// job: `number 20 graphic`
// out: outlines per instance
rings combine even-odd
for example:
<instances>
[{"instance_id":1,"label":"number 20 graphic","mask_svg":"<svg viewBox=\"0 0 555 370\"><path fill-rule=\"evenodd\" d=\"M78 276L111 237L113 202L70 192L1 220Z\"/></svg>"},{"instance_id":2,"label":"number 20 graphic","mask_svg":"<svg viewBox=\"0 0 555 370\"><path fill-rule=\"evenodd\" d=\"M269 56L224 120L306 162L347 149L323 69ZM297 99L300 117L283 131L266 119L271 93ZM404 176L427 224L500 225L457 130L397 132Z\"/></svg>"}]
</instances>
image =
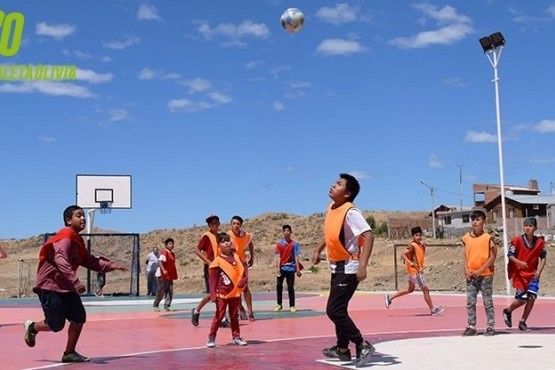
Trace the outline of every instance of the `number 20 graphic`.
<instances>
[{"instance_id":1,"label":"number 20 graphic","mask_svg":"<svg viewBox=\"0 0 555 370\"><path fill-rule=\"evenodd\" d=\"M18 53L20 47L24 24L24 16L22 13L14 12L6 14L0 10L0 56L11 57ZM11 39L11 45L10 42L10 37Z\"/></svg>"}]
</instances>

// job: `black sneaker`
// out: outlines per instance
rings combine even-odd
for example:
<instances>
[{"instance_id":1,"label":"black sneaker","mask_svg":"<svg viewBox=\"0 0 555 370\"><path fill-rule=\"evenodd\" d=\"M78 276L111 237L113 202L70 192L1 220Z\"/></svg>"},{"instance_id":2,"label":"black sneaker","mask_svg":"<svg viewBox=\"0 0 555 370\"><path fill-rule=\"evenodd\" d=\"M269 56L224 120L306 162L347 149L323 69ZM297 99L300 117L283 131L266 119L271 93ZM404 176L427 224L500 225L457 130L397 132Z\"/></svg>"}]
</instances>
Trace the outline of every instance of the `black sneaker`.
<instances>
[{"instance_id":1,"label":"black sneaker","mask_svg":"<svg viewBox=\"0 0 555 370\"><path fill-rule=\"evenodd\" d=\"M507 308L503 310L503 317L505 325L509 328L513 327L512 326L512 315L511 311Z\"/></svg>"},{"instance_id":2,"label":"black sneaker","mask_svg":"<svg viewBox=\"0 0 555 370\"><path fill-rule=\"evenodd\" d=\"M73 363L86 362L90 362L90 358L83 356L77 352L65 353L65 351L62 357L62 362L65 363Z\"/></svg>"},{"instance_id":3,"label":"black sneaker","mask_svg":"<svg viewBox=\"0 0 555 370\"><path fill-rule=\"evenodd\" d=\"M344 352L339 351L339 350L336 344L335 346L328 348L323 349L322 352L325 357L338 359L341 361L351 361L351 354L350 349L346 349L348 350Z\"/></svg>"},{"instance_id":4,"label":"black sneaker","mask_svg":"<svg viewBox=\"0 0 555 370\"><path fill-rule=\"evenodd\" d=\"M199 321L200 313L195 313L195 309L193 308L191 312L191 319L192 325L196 327L199 326Z\"/></svg>"},{"instance_id":5,"label":"black sneaker","mask_svg":"<svg viewBox=\"0 0 555 370\"><path fill-rule=\"evenodd\" d=\"M527 326L526 322L524 321L520 321L518 326L519 330L524 331L530 331L530 330Z\"/></svg>"},{"instance_id":6,"label":"black sneaker","mask_svg":"<svg viewBox=\"0 0 555 370\"><path fill-rule=\"evenodd\" d=\"M363 367L372 356L375 351L375 349L373 345L366 341L364 341L362 345L356 349L356 356L355 367Z\"/></svg>"},{"instance_id":7,"label":"black sneaker","mask_svg":"<svg viewBox=\"0 0 555 370\"><path fill-rule=\"evenodd\" d=\"M484 336L492 336L496 335L496 334L495 330L491 327L487 327L486 331L484 332Z\"/></svg>"},{"instance_id":8,"label":"black sneaker","mask_svg":"<svg viewBox=\"0 0 555 370\"><path fill-rule=\"evenodd\" d=\"M31 332L31 328L34 326L34 322L30 320L26 320L24 324L25 331L24 338L26 344L30 347L34 347L36 343L36 333Z\"/></svg>"},{"instance_id":9,"label":"black sneaker","mask_svg":"<svg viewBox=\"0 0 555 370\"><path fill-rule=\"evenodd\" d=\"M476 329L471 327L467 327L463 334L463 336L475 336L477 333Z\"/></svg>"}]
</instances>

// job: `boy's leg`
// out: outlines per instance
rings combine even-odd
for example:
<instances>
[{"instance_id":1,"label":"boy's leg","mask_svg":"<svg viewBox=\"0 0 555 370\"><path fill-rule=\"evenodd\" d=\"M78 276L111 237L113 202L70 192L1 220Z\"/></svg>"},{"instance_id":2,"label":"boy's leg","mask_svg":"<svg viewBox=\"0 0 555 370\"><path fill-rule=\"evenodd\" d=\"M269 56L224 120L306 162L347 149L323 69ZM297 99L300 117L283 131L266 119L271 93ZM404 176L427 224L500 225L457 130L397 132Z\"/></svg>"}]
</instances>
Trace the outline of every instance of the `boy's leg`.
<instances>
[{"instance_id":1,"label":"boy's leg","mask_svg":"<svg viewBox=\"0 0 555 370\"><path fill-rule=\"evenodd\" d=\"M493 277L489 276L482 279L481 286L482 297L487 319L487 327L494 328L495 324L495 316L493 300Z\"/></svg>"},{"instance_id":2,"label":"boy's leg","mask_svg":"<svg viewBox=\"0 0 555 370\"><path fill-rule=\"evenodd\" d=\"M243 293L244 299L246 304L248 313L250 314L254 313L253 312L252 295L248 286L248 285L244 288Z\"/></svg>"},{"instance_id":3,"label":"boy's leg","mask_svg":"<svg viewBox=\"0 0 555 370\"><path fill-rule=\"evenodd\" d=\"M225 300L228 307L230 318L230 323L232 335L232 339L237 338L235 337L240 337L239 311L241 304L241 297L237 297L231 298Z\"/></svg>"},{"instance_id":4,"label":"boy's leg","mask_svg":"<svg viewBox=\"0 0 555 370\"><path fill-rule=\"evenodd\" d=\"M293 270L292 272L288 272L284 275L286 275L286 280L288 291L289 302L289 306L290 308L295 307L295 291L294 287L295 277L295 273Z\"/></svg>"},{"instance_id":5,"label":"boy's leg","mask_svg":"<svg viewBox=\"0 0 555 370\"><path fill-rule=\"evenodd\" d=\"M174 285L173 280L169 280L171 281L164 281L165 286L166 284L165 290L166 292L164 306L165 308L169 308L171 305L173 298L173 289Z\"/></svg>"},{"instance_id":6,"label":"boy's leg","mask_svg":"<svg viewBox=\"0 0 555 370\"><path fill-rule=\"evenodd\" d=\"M524 308L523 314L521 320L522 321L526 322L533 308L536 298L532 299L529 297Z\"/></svg>"},{"instance_id":7,"label":"boy's leg","mask_svg":"<svg viewBox=\"0 0 555 370\"><path fill-rule=\"evenodd\" d=\"M347 349L350 341L358 345L362 344L363 340L360 332L348 314L348 306L349 302L357 288L359 283L355 274L334 273L331 278L330 291L326 309L326 314L335 325L338 349Z\"/></svg>"},{"instance_id":8,"label":"boy's leg","mask_svg":"<svg viewBox=\"0 0 555 370\"><path fill-rule=\"evenodd\" d=\"M80 336L83 326L83 324L76 324L72 322L70 322L68 330L68 335L65 353L67 354L76 352L76 346Z\"/></svg>"},{"instance_id":9,"label":"boy's leg","mask_svg":"<svg viewBox=\"0 0 555 370\"><path fill-rule=\"evenodd\" d=\"M164 295L164 286L163 281L161 277L157 277L157 287L156 296L153 303L153 307L156 308L157 308Z\"/></svg>"},{"instance_id":10,"label":"boy's leg","mask_svg":"<svg viewBox=\"0 0 555 370\"><path fill-rule=\"evenodd\" d=\"M476 327L476 307L478 290L477 283L477 278L472 278L467 281L467 316L468 326L474 328Z\"/></svg>"},{"instance_id":11,"label":"boy's leg","mask_svg":"<svg viewBox=\"0 0 555 370\"><path fill-rule=\"evenodd\" d=\"M391 296L389 298L390 301L393 301L393 299L398 298L405 295L412 293L415 289L415 285L412 280L410 276L409 275L408 287L404 289L401 289Z\"/></svg>"},{"instance_id":12,"label":"boy's leg","mask_svg":"<svg viewBox=\"0 0 555 370\"><path fill-rule=\"evenodd\" d=\"M217 333L218 329L220 326L221 322L225 316L227 305L227 304L224 299L218 298L217 299L215 303L216 307L216 309L215 314L211 324L209 335L209 338L216 338Z\"/></svg>"},{"instance_id":13,"label":"boy's leg","mask_svg":"<svg viewBox=\"0 0 555 370\"><path fill-rule=\"evenodd\" d=\"M282 306L283 285L283 282L285 278L285 275L283 271L282 271L280 275L276 277L276 286L277 300L277 304L281 306Z\"/></svg>"},{"instance_id":14,"label":"boy's leg","mask_svg":"<svg viewBox=\"0 0 555 370\"><path fill-rule=\"evenodd\" d=\"M66 347L62 361L65 362L80 362L89 361L89 359L83 356L79 355L76 356L77 358L66 359L65 356L76 353L76 347L84 325L86 321L86 312L81 300L81 297L76 293L69 293L63 299L67 305L68 314L66 319L70 322L68 330L68 335Z\"/></svg>"}]
</instances>

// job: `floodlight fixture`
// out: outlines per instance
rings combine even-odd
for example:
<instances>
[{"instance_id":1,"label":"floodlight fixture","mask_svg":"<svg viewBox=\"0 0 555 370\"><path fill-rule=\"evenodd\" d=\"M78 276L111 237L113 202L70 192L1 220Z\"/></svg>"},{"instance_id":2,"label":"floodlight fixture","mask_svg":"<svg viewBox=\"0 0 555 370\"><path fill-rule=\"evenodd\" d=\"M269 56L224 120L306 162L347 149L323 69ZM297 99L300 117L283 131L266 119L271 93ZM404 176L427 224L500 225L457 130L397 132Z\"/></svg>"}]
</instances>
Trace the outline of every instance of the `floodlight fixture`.
<instances>
[{"instance_id":1,"label":"floodlight fixture","mask_svg":"<svg viewBox=\"0 0 555 370\"><path fill-rule=\"evenodd\" d=\"M505 45L505 39L501 33L502 32L497 32L482 38L479 41L485 53L491 52L497 48L502 47Z\"/></svg>"}]
</instances>

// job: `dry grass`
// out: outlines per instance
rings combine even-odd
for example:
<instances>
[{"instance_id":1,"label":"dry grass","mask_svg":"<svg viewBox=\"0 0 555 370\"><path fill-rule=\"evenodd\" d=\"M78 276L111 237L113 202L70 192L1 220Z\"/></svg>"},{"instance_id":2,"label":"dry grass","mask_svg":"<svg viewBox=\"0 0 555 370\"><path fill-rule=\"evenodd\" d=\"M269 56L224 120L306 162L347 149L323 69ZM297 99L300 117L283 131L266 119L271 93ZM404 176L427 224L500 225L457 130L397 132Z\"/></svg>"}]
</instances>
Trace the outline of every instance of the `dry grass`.
<instances>
[{"instance_id":1,"label":"dry grass","mask_svg":"<svg viewBox=\"0 0 555 370\"><path fill-rule=\"evenodd\" d=\"M275 291L275 260L274 247L276 242L281 236L281 225L290 224L293 229L293 238L300 241L305 268L303 276L296 280L297 291L314 291L328 289L329 271L325 262L321 263L311 272L309 259L313 250L320 241L322 236L323 214L300 216L283 213L268 213L246 220L243 228L254 233L255 265L250 270L250 286L253 291ZM142 261L153 246L162 246L164 238L171 237L175 239L179 278L175 285L176 294L201 293L204 288L201 262L194 253L199 238L206 230L205 225L189 228L156 230L140 236ZM426 262L426 279L431 290L464 290L462 268L462 250L452 242L451 246L442 246L434 247L429 240L429 245ZM0 241L9 254L9 258L0 262L3 268L0 272L0 297L9 297L17 294L18 274L18 259L31 259L28 272L24 272L21 283L29 288L33 283L38 247L42 242L42 235L27 239ZM368 279L360 285L360 289L378 291L395 289L395 274L394 243L377 237L368 271ZM421 219L426 217L424 212L407 213L403 212L365 211L365 217L372 215L378 225L387 220L388 216ZM541 294L555 296L555 271L547 266L542 277ZM108 274L105 292L119 291L116 285L129 286L128 275L116 272ZM496 263L498 273L494 283L497 293L505 293L503 250L500 249ZM130 251L116 247L105 247L102 253L121 263L128 260ZM398 268L399 287L405 287L405 276L403 270ZM145 276L141 276L141 294L146 292ZM399 253L408 240L394 242L399 244ZM552 255L554 245L549 245L547 254ZM442 240L437 243L449 244L449 241ZM227 225L222 225L222 230L227 230ZM80 276L85 277L85 271L81 271Z\"/></svg>"}]
</instances>

